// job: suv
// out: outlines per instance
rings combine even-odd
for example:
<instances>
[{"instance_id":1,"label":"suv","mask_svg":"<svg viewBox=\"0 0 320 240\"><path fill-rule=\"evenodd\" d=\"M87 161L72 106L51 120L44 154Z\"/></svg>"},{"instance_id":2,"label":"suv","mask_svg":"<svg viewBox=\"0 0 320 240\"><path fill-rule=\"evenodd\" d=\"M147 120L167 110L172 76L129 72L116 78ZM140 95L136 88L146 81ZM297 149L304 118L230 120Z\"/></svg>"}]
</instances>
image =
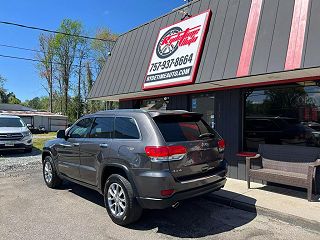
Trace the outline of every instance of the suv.
<instances>
[{"instance_id":1,"label":"suv","mask_svg":"<svg viewBox=\"0 0 320 240\"><path fill-rule=\"evenodd\" d=\"M106 208L109 215L114 222L120 225L126 225L139 219L143 208L150 209L162 209L172 206L176 208L181 200L208 193L222 188L226 181L227 165L224 159L224 142L218 134L201 118L202 114L184 111L155 111L133 110L113 110L100 112L82 117L66 131L62 130L58 131L56 139L46 142L43 151L43 174L46 185L51 188L57 188L63 178L96 190L103 194Z\"/></svg>"},{"instance_id":2,"label":"suv","mask_svg":"<svg viewBox=\"0 0 320 240\"><path fill-rule=\"evenodd\" d=\"M32 135L26 125L20 117L8 115L0 115L0 150L23 150L26 152L31 152L32 150Z\"/></svg>"}]
</instances>

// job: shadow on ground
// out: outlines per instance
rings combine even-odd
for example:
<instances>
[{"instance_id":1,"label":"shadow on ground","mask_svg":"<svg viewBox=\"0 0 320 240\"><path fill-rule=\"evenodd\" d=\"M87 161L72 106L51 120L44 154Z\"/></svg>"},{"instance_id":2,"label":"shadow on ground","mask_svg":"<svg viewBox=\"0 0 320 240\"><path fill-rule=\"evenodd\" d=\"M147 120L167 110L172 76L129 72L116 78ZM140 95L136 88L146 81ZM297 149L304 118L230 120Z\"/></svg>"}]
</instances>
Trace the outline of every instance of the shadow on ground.
<instances>
[{"instance_id":1,"label":"shadow on ground","mask_svg":"<svg viewBox=\"0 0 320 240\"><path fill-rule=\"evenodd\" d=\"M131 225L127 228L144 231L153 229L157 229L157 232L166 235L182 238L196 238L210 236L229 231L247 224L251 222L256 216L256 211L248 212L221 205L209 200L205 197L200 197L188 200L181 203L177 209L170 208L162 210L144 210L142 217L138 222ZM74 194L102 207L104 207L104 203L102 195L95 191L70 182L65 182L61 188L61 190L67 190Z\"/></svg>"},{"instance_id":2,"label":"shadow on ground","mask_svg":"<svg viewBox=\"0 0 320 240\"><path fill-rule=\"evenodd\" d=\"M307 201L307 190L303 188L296 187L278 184L272 183L268 183L268 185L264 186L259 188L259 190L281 194L292 197L304 199ZM313 200L311 201L319 201L320 195L320 186L318 186L319 184L315 185L317 186L313 186ZM316 189L317 187L317 191Z\"/></svg>"},{"instance_id":3,"label":"shadow on ground","mask_svg":"<svg viewBox=\"0 0 320 240\"><path fill-rule=\"evenodd\" d=\"M23 157L36 156L41 154L42 152L42 151L34 147L31 153L26 153L22 150L16 150L4 151L0 151L0 157L13 158L19 157Z\"/></svg>"}]
</instances>

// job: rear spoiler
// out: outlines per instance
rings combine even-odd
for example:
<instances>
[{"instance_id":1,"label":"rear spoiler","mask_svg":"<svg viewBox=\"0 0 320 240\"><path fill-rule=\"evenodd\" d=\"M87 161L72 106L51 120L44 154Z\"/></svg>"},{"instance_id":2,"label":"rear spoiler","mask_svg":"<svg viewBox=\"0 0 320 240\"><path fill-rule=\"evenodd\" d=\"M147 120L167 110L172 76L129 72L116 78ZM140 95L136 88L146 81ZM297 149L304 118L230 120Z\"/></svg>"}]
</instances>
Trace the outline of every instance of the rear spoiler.
<instances>
[{"instance_id":1,"label":"rear spoiler","mask_svg":"<svg viewBox=\"0 0 320 240\"><path fill-rule=\"evenodd\" d=\"M165 116L173 116L190 117L197 117L201 118L203 115L203 114L195 112L191 112L179 110L180 111L175 110L177 111L150 111L148 112L151 117L153 118Z\"/></svg>"}]
</instances>

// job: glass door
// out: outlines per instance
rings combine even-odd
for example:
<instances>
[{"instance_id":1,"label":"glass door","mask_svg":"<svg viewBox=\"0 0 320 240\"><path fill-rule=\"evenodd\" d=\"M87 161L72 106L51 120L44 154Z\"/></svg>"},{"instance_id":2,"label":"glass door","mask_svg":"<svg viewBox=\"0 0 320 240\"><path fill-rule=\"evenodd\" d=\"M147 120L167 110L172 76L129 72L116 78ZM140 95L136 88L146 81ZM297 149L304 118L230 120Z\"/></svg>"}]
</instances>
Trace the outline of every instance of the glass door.
<instances>
[{"instance_id":1,"label":"glass door","mask_svg":"<svg viewBox=\"0 0 320 240\"><path fill-rule=\"evenodd\" d=\"M191 111L196 112L202 113L203 115L203 119L213 128L215 128L215 123L216 125L215 119L214 108L215 98L213 93L205 93L201 94L193 95L191 97Z\"/></svg>"}]
</instances>

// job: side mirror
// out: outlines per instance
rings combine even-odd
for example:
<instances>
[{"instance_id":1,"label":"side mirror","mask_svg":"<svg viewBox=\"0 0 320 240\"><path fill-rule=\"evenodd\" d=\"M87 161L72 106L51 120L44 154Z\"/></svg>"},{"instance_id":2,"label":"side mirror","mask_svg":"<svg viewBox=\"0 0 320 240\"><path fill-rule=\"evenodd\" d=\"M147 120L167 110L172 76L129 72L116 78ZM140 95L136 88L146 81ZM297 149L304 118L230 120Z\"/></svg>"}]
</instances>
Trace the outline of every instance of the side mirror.
<instances>
[{"instance_id":1,"label":"side mirror","mask_svg":"<svg viewBox=\"0 0 320 240\"><path fill-rule=\"evenodd\" d=\"M27 128L31 128L33 126L30 124L26 124Z\"/></svg>"},{"instance_id":2,"label":"side mirror","mask_svg":"<svg viewBox=\"0 0 320 240\"><path fill-rule=\"evenodd\" d=\"M58 130L57 133L57 138L61 138L62 140L62 138L65 139L66 137L65 130Z\"/></svg>"}]
</instances>

